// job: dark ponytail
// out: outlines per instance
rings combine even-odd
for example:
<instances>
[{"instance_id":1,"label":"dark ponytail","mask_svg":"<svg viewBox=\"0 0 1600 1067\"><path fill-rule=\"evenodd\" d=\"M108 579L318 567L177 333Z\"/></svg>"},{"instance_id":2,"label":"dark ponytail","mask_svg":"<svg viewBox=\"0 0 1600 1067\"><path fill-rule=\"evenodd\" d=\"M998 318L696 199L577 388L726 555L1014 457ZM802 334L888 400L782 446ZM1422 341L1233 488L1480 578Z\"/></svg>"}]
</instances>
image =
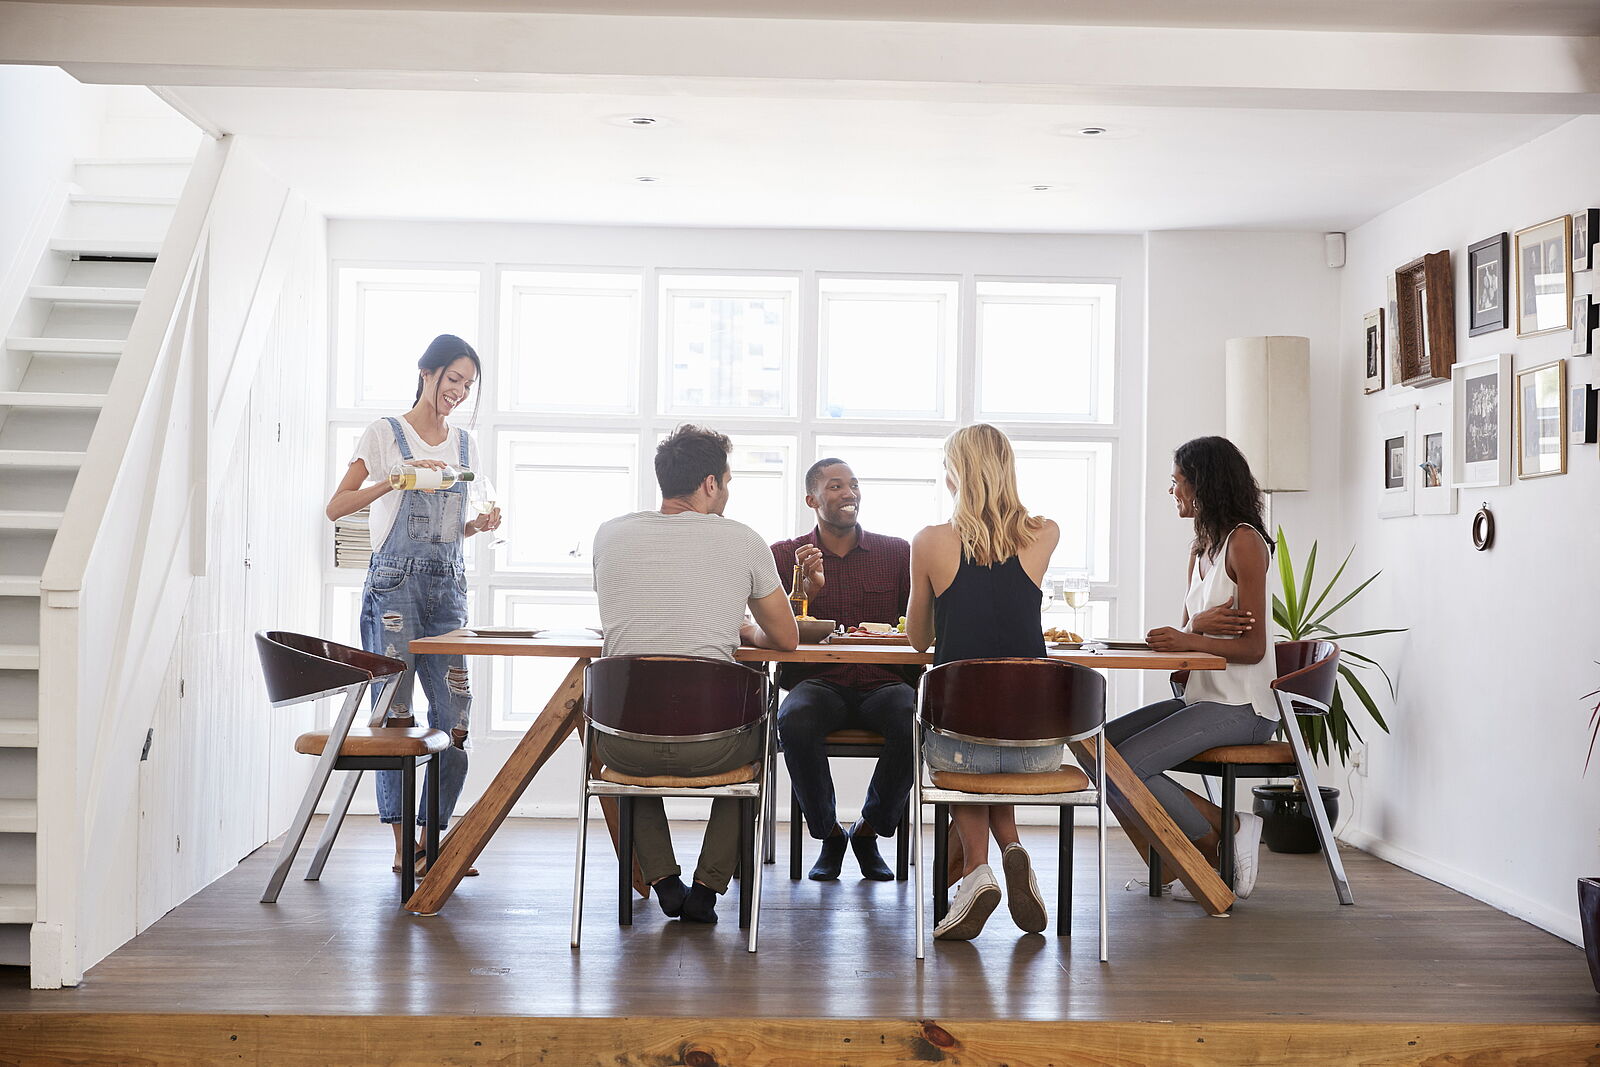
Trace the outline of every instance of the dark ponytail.
<instances>
[{"instance_id":1,"label":"dark ponytail","mask_svg":"<svg viewBox=\"0 0 1600 1067\"><path fill-rule=\"evenodd\" d=\"M424 387L423 375L449 366L458 359L465 357L471 359L480 384L482 377L482 365L479 356L468 343L456 335L443 334L434 338L418 362L419 379L414 403L420 401Z\"/></svg>"}]
</instances>

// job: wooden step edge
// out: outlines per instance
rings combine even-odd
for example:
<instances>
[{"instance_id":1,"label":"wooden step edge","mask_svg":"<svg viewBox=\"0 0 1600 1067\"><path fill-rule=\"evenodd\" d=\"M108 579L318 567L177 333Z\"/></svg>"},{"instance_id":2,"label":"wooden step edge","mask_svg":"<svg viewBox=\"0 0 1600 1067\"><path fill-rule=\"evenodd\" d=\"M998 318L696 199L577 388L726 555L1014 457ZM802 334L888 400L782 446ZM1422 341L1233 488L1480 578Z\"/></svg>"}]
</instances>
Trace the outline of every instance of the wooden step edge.
<instances>
[{"instance_id":1,"label":"wooden step edge","mask_svg":"<svg viewBox=\"0 0 1600 1067\"><path fill-rule=\"evenodd\" d=\"M44 450L0 449L0 468L25 469L80 469L86 458L86 452L76 451Z\"/></svg>"},{"instance_id":2,"label":"wooden step edge","mask_svg":"<svg viewBox=\"0 0 1600 1067\"><path fill-rule=\"evenodd\" d=\"M38 820L37 803L34 799L0 799L0 833L36 833Z\"/></svg>"},{"instance_id":3,"label":"wooden step edge","mask_svg":"<svg viewBox=\"0 0 1600 1067\"><path fill-rule=\"evenodd\" d=\"M88 338L29 336L6 337L6 348L15 351L47 354L84 355L120 355L126 342L112 338Z\"/></svg>"},{"instance_id":4,"label":"wooden step edge","mask_svg":"<svg viewBox=\"0 0 1600 1067\"><path fill-rule=\"evenodd\" d=\"M0 885L0 923L32 923L36 916L36 891L34 885Z\"/></svg>"},{"instance_id":5,"label":"wooden step edge","mask_svg":"<svg viewBox=\"0 0 1600 1067\"><path fill-rule=\"evenodd\" d=\"M127 305L136 305L142 302L146 290L141 288L98 286L42 285L30 287L27 295L33 299L46 300L62 303Z\"/></svg>"},{"instance_id":6,"label":"wooden step edge","mask_svg":"<svg viewBox=\"0 0 1600 1067\"><path fill-rule=\"evenodd\" d=\"M106 394L68 393L21 391L0 391L0 407L26 407L65 410L97 410L103 407L107 399Z\"/></svg>"},{"instance_id":7,"label":"wooden step edge","mask_svg":"<svg viewBox=\"0 0 1600 1067\"><path fill-rule=\"evenodd\" d=\"M40 651L38 646L0 644L0 669L29 670L38 670Z\"/></svg>"},{"instance_id":8,"label":"wooden step edge","mask_svg":"<svg viewBox=\"0 0 1600 1067\"><path fill-rule=\"evenodd\" d=\"M40 580L38 576L0 574L0 596L27 597L36 597L40 595Z\"/></svg>"},{"instance_id":9,"label":"wooden step edge","mask_svg":"<svg viewBox=\"0 0 1600 1067\"><path fill-rule=\"evenodd\" d=\"M194 157L152 157L148 158L128 157L83 157L73 160L74 165L81 166L157 166L161 167L182 166L193 166Z\"/></svg>"},{"instance_id":10,"label":"wooden step edge","mask_svg":"<svg viewBox=\"0 0 1600 1067\"><path fill-rule=\"evenodd\" d=\"M31 511L6 509L0 511L0 530L18 530L47 531L59 529L63 516L63 512Z\"/></svg>"},{"instance_id":11,"label":"wooden step edge","mask_svg":"<svg viewBox=\"0 0 1600 1067\"><path fill-rule=\"evenodd\" d=\"M119 195L77 192L69 194L70 203L168 207L175 207L180 199L175 196L141 195Z\"/></svg>"},{"instance_id":12,"label":"wooden step edge","mask_svg":"<svg viewBox=\"0 0 1600 1067\"><path fill-rule=\"evenodd\" d=\"M50 246L51 251L65 254L117 256L154 259L160 251L161 241L147 241L64 237L51 239Z\"/></svg>"}]
</instances>

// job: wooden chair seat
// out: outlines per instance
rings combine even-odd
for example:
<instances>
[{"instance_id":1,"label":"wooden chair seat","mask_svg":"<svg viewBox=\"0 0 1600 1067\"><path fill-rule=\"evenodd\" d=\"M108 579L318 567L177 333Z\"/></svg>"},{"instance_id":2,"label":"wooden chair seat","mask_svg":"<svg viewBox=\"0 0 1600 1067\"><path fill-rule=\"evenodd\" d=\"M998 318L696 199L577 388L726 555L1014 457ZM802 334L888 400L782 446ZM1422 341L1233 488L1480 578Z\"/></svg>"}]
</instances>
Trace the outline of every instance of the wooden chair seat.
<instances>
[{"instance_id":1,"label":"wooden chair seat","mask_svg":"<svg viewBox=\"0 0 1600 1067\"><path fill-rule=\"evenodd\" d=\"M422 757L444 751L451 743L449 734L445 731L417 727L407 728L385 727L370 728L352 727L339 751L341 756L362 757ZM328 742L329 730L320 730L303 733L295 741L295 752L303 754L320 755Z\"/></svg>"},{"instance_id":2,"label":"wooden chair seat","mask_svg":"<svg viewBox=\"0 0 1600 1067\"><path fill-rule=\"evenodd\" d=\"M1203 751L1191 758L1189 762L1204 763L1255 765L1266 764L1282 764L1293 765L1295 761L1292 747L1288 741L1271 741L1260 744L1220 746Z\"/></svg>"},{"instance_id":3,"label":"wooden chair seat","mask_svg":"<svg viewBox=\"0 0 1600 1067\"><path fill-rule=\"evenodd\" d=\"M1035 795L1081 792L1091 788L1091 782L1088 776L1077 766L1065 765L1055 772L985 774L939 771L931 772L932 783L938 788L968 793L992 794Z\"/></svg>"},{"instance_id":4,"label":"wooden chair seat","mask_svg":"<svg viewBox=\"0 0 1600 1067\"><path fill-rule=\"evenodd\" d=\"M603 766L598 776L601 780L615 784L649 788L710 788L756 781L760 764L753 763L714 775L691 777L670 775L640 776L629 775Z\"/></svg>"},{"instance_id":5,"label":"wooden chair seat","mask_svg":"<svg viewBox=\"0 0 1600 1067\"><path fill-rule=\"evenodd\" d=\"M827 734L824 742L829 745L870 745L875 746L884 744L883 735L863 729L843 729Z\"/></svg>"}]
</instances>

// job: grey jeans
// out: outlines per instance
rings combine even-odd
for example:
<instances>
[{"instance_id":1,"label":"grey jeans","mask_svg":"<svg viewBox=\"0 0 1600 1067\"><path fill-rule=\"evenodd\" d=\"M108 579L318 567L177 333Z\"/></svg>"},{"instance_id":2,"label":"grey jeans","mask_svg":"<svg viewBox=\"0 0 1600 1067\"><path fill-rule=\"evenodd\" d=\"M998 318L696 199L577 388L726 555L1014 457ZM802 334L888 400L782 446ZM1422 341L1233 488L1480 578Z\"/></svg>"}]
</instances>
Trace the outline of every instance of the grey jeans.
<instances>
[{"instance_id":1,"label":"grey jeans","mask_svg":"<svg viewBox=\"0 0 1600 1067\"><path fill-rule=\"evenodd\" d=\"M1271 738L1278 724L1256 714L1250 705L1230 705L1207 701L1185 704L1181 699L1169 699L1142 708L1105 723L1106 737L1191 841L1209 834L1213 828L1188 800L1185 791L1164 772L1211 747L1262 743Z\"/></svg>"},{"instance_id":2,"label":"grey jeans","mask_svg":"<svg viewBox=\"0 0 1600 1067\"><path fill-rule=\"evenodd\" d=\"M691 777L712 775L760 761L763 740L759 730L751 730L731 738L678 743L648 742L596 732L595 749L603 764L625 774L639 776L668 775ZM733 797L713 798L694 879L720 894L726 892L737 863L739 846L739 801ZM634 846L642 877L649 883L681 873L676 859L661 797L639 797L634 799Z\"/></svg>"}]
</instances>

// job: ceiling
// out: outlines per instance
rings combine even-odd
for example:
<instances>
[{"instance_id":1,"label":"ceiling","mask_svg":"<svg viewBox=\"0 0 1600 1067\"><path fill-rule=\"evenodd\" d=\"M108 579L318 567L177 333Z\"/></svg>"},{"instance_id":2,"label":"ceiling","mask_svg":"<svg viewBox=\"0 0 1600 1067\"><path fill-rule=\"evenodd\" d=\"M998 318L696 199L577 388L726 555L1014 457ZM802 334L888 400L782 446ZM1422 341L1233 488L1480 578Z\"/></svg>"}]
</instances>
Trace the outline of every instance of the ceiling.
<instances>
[{"instance_id":1,"label":"ceiling","mask_svg":"<svg viewBox=\"0 0 1600 1067\"><path fill-rule=\"evenodd\" d=\"M1566 121L1560 116L1126 107L767 95L681 94L665 81L649 94L424 91L186 86L168 91L184 109L247 139L273 169L331 217L508 219L617 224L1122 232L1177 228L1344 229ZM1097 138L1074 135L1085 125L1109 130ZM654 116L653 126L633 127L629 116Z\"/></svg>"},{"instance_id":2,"label":"ceiling","mask_svg":"<svg viewBox=\"0 0 1600 1067\"><path fill-rule=\"evenodd\" d=\"M1416 33L1600 36L1600 3L1595 0L981 0L681 0L304 0L118 0L123 5L181 7L518 12L575 12L587 14L679 15L708 17L783 18L1322 30ZM58 3L94 3L98 0L47 0Z\"/></svg>"}]
</instances>

